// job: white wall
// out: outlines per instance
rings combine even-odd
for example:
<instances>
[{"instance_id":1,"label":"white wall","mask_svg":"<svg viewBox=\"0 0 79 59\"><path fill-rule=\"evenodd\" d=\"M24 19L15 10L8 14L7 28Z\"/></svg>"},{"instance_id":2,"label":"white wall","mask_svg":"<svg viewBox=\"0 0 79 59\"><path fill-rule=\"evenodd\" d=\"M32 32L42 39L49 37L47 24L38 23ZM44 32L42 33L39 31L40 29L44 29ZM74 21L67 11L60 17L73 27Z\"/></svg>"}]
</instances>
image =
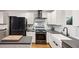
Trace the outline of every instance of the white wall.
<instances>
[{"instance_id":1,"label":"white wall","mask_svg":"<svg viewBox=\"0 0 79 59\"><path fill-rule=\"evenodd\" d=\"M9 13L9 16L13 16L24 17L27 19L28 24L33 24L33 22L35 18L35 12L18 12L12 11L14 12L11 11L7 13Z\"/></svg>"}]
</instances>

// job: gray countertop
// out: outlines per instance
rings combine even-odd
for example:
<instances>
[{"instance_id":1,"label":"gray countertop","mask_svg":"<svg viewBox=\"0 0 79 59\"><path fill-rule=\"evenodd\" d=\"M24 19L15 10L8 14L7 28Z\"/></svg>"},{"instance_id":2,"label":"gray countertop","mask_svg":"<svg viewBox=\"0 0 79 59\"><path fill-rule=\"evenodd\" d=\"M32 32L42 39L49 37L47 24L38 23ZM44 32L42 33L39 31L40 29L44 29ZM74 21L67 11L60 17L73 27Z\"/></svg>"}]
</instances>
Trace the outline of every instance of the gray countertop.
<instances>
[{"instance_id":1,"label":"gray countertop","mask_svg":"<svg viewBox=\"0 0 79 59\"><path fill-rule=\"evenodd\" d=\"M62 40L65 43L72 47L72 48L79 48L79 40L75 38L72 37L67 37L73 40ZM50 33L52 33L52 34L62 34L56 31L49 31ZM62 35L63 35L63 34Z\"/></svg>"},{"instance_id":2,"label":"gray countertop","mask_svg":"<svg viewBox=\"0 0 79 59\"><path fill-rule=\"evenodd\" d=\"M53 34L62 34L56 31L47 31Z\"/></svg>"},{"instance_id":3,"label":"gray countertop","mask_svg":"<svg viewBox=\"0 0 79 59\"><path fill-rule=\"evenodd\" d=\"M79 48L79 40L62 40L62 41L70 46L70 47L75 48Z\"/></svg>"},{"instance_id":4,"label":"gray countertop","mask_svg":"<svg viewBox=\"0 0 79 59\"><path fill-rule=\"evenodd\" d=\"M11 42L13 41L8 42L10 41L1 41L0 39L0 44L31 44L32 42L32 37L30 36L23 36L19 41Z\"/></svg>"}]
</instances>

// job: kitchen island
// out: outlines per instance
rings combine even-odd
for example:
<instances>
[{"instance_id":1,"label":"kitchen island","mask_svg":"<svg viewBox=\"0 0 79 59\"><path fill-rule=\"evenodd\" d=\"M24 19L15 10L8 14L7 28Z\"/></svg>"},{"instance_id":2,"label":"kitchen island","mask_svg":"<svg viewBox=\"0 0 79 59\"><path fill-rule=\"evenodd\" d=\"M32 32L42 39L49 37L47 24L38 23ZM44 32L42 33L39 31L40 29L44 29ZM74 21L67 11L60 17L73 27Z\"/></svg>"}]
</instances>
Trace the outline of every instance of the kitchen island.
<instances>
[{"instance_id":1,"label":"kitchen island","mask_svg":"<svg viewBox=\"0 0 79 59\"><path fill-rule=\"evenodd\" d=\"M0 48L31 48L32 42L32 37L30 36L24 36L18 41L12 41L14 42L10 41L12 42L8 41L1 41L0 39Z\"/></svg>"}]
</instances>

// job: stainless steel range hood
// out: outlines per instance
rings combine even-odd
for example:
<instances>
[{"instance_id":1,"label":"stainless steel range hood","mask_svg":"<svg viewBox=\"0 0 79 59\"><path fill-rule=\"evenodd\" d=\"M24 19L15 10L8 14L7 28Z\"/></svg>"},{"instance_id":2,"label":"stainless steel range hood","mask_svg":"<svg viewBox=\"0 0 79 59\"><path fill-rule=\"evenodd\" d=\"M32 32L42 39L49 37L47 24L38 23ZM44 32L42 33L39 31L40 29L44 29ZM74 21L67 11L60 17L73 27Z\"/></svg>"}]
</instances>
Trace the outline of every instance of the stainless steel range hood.
<instances>
[{"instance_id":1,"label":"stainless steel range hood","mask_svg":"<svg viewBox=\"0 0 79 59\"><path fill-rule=\"evenodd\" d=\"M39 10L37 11L37 15L36 19L48 19L43 17L42 16L42 11L44 10Z\"/></svg>"}]
</instances>

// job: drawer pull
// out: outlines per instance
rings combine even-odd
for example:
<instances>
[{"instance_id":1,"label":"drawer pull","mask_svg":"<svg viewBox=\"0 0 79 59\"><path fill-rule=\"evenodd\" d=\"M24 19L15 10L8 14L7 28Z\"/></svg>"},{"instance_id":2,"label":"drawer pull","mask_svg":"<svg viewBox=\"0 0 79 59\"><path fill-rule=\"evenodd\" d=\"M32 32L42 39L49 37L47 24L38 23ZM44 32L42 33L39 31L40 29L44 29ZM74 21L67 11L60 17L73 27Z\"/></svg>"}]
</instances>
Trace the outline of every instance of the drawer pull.
<instances>
[{"instance_id":1,"label":"drawer pull","mask_svg":"<svg viewBox=\"0 0 79 59\"><path fill-rule=\"evenodd\" d=\"M52 42L54 42L57 47L59 45L54 41Z\"/></svg>"}]
</instances>

